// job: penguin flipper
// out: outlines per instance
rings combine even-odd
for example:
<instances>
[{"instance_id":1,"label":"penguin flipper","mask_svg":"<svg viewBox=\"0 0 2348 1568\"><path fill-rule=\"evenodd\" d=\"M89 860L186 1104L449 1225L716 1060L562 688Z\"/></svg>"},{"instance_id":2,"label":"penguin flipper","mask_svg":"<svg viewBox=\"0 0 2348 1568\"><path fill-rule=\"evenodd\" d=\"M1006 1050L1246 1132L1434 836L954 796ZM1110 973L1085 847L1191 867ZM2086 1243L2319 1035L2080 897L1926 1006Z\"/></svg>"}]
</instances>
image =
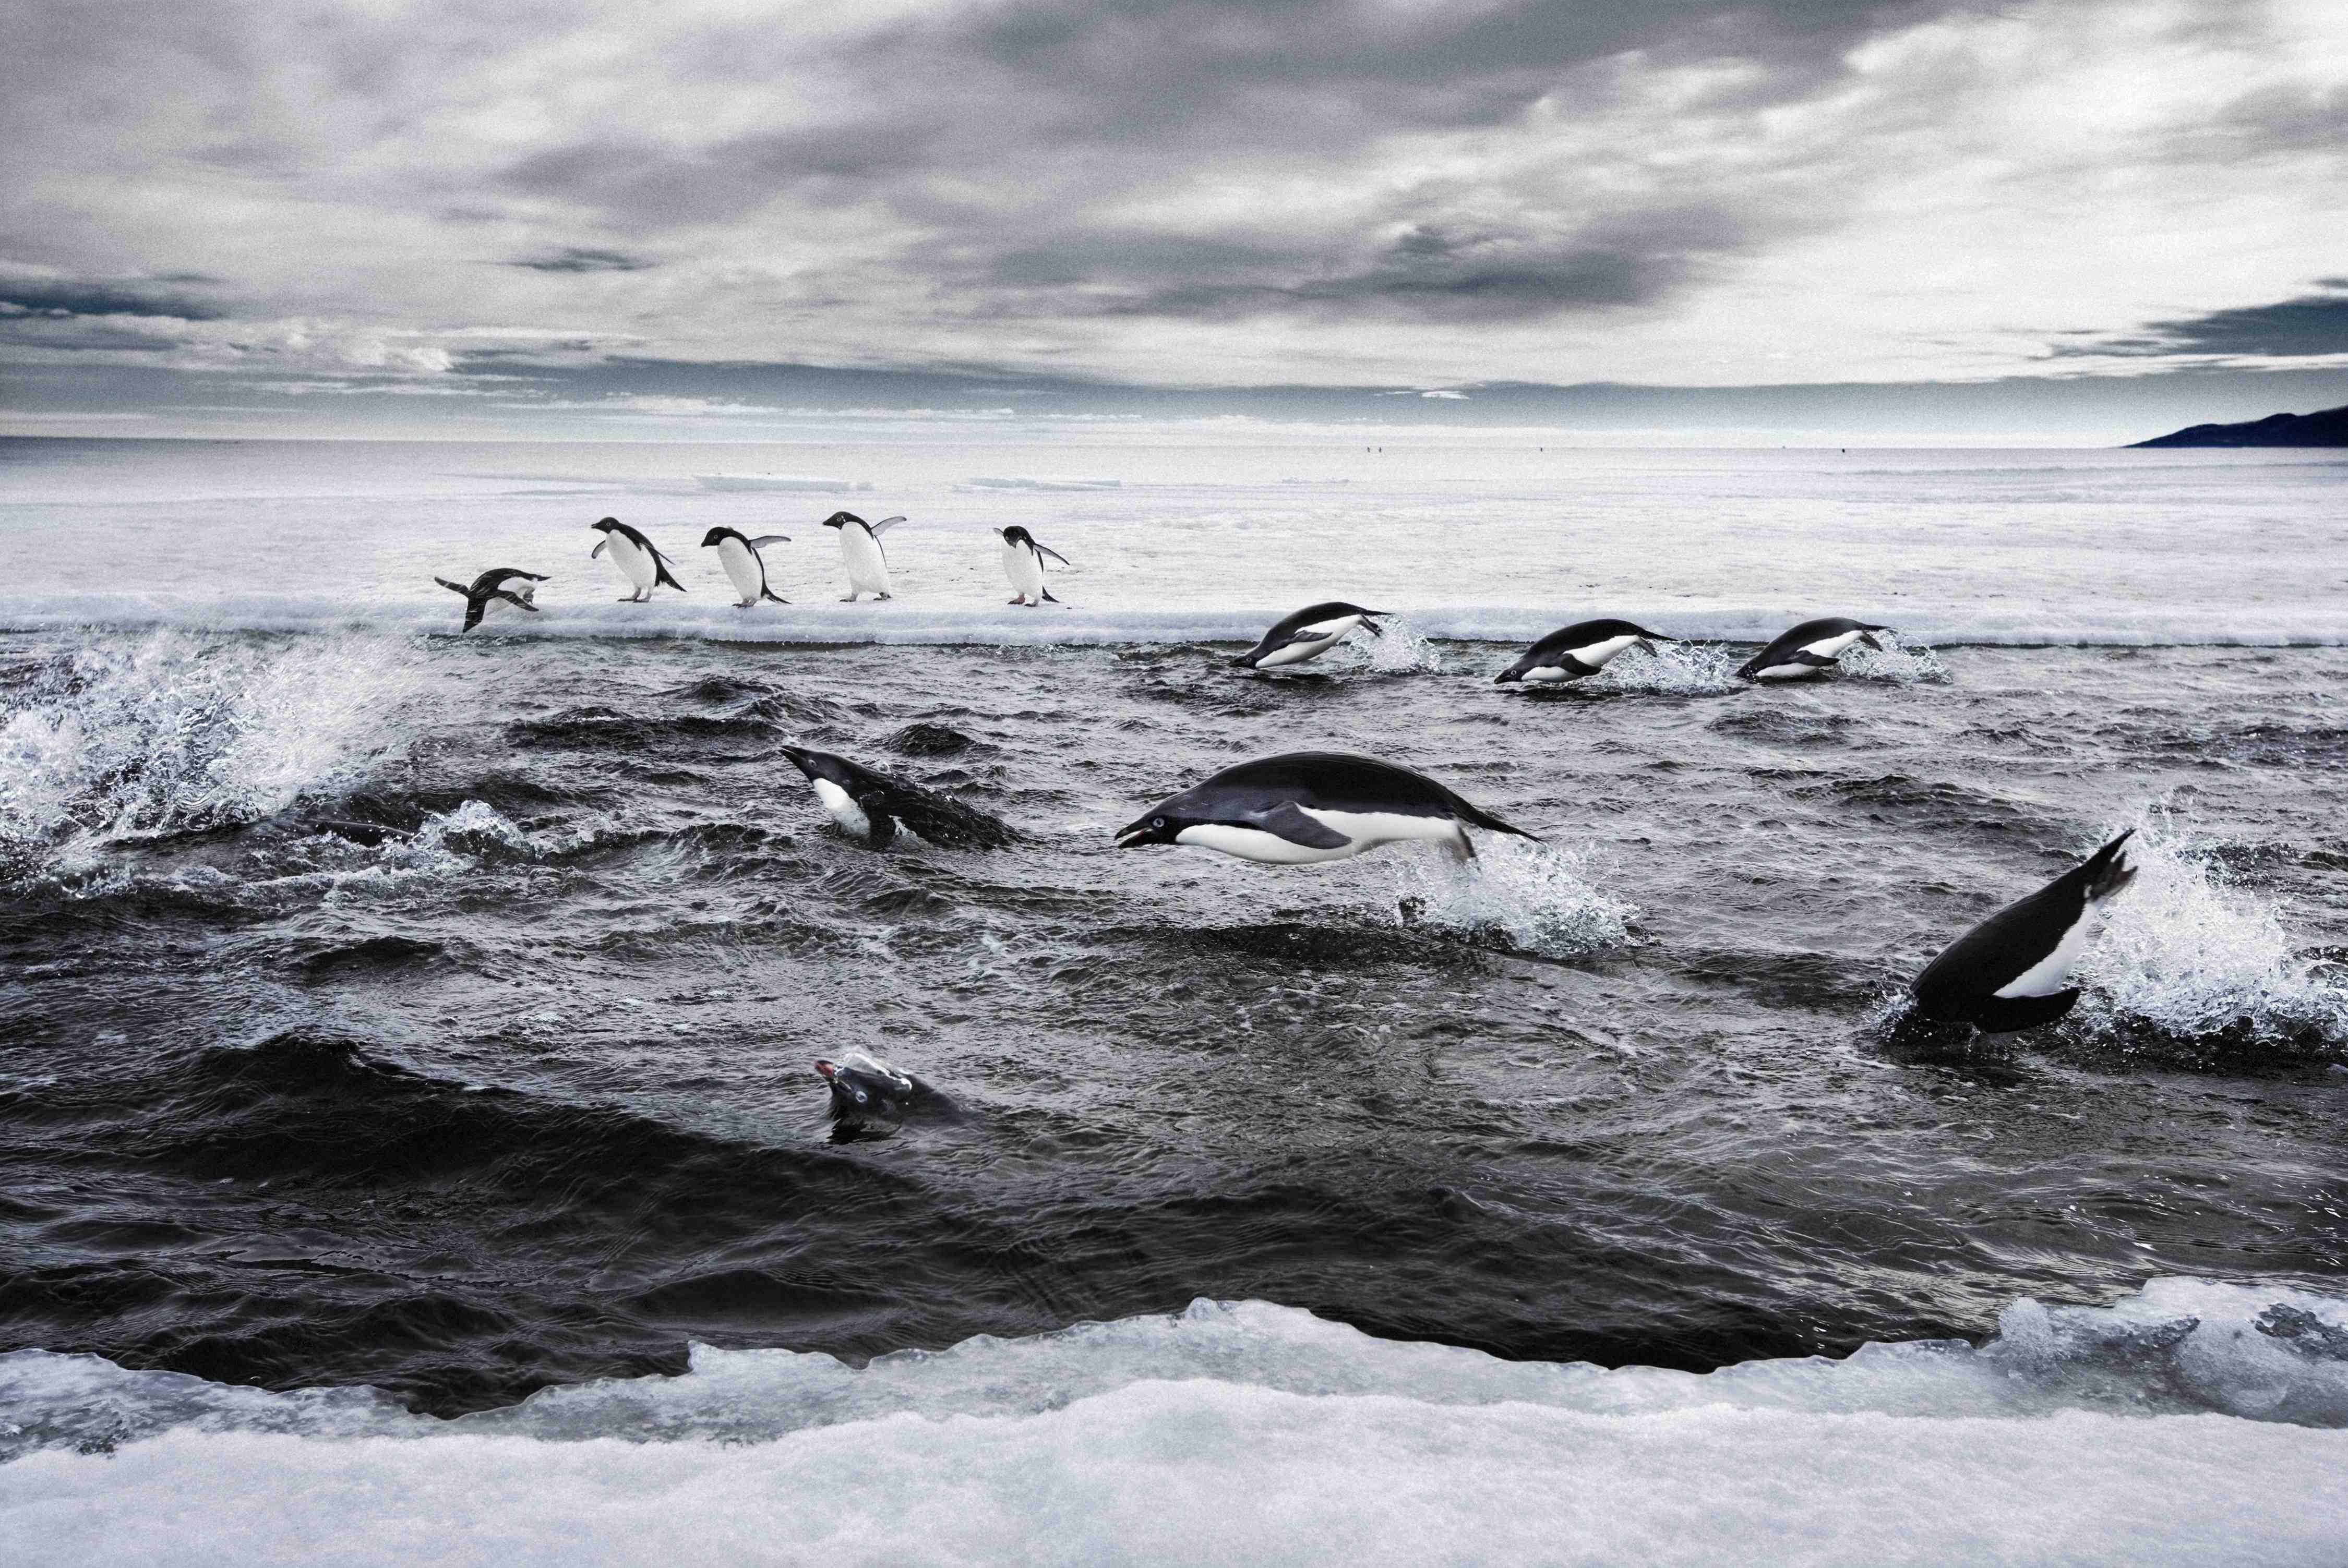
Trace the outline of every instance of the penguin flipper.
<instances>
[{"instance_id":1,"label":"penguin flipper","mask_svg":"<svg viewBox=\"0 0 2348 1568\"><path fill-rule=\"evenodd\" d=\"M530 600L513 591L499 589L491 596L513 604L523 610L535 613L540 612L539 608Z\"/></svg>"},{"instance_id":2,"label":"penguin flipper","mask_svg":"<svg viewBox=\"0 0 2348 1568\"><path fill-rule=\"evenodd\" d=\"M1251 825L1279 838L1307 848L1323 849L1342 848L1354 841L1312 817L1292 801L1275 807L1255 817Z\"/></svg>"},{"instance_id":3,"label":"penguin flipper","mask_svg":"<svg viewBox=\"0 0 2348 1568\"><path fill-rule=\"evenodd\" d=\"M1073 567L1066 558L1051 548L1037 544L1033 547L1040 556L1049 556L1065 567Z\"/></svg>"},{"instance_id":4,"label":"penguin flipper","mask_svg":"<svg viewBox=\"0 0 2348 1568\"><path fill-rule=\"evenodd\" d=\"M897 515L867 525L868 532L876 538L892 527L907 520L904 515Z\"/></svg>"},{"instance_id":5,"label":"penguin flipper","mask_svg":"<svg viewBox=\"0 0 2348 1568\"><path fill-rule=\"evenodd\" d=\"M887 808L887 796L876 789L858 797L858 803L865 812L869 825L868 845L877 850L885 847L895 838L898 829L896 818Z\"/></svg>"},{"instance_id":6,"label":"penguin flipper","mask_svg":"<svg viewBox=\"0 0 2348 1568\"><path fill-rule=\"evenodd\" d=\"M1992 996L1982 999L1973 1009L1972 1020L1979 1028L1987 1032L2004 1033L2043 1027L2058 1021L2070 1012L2083 992L2076 987L2043 996L2005 998Z\"/></svg>"},{"instance_id":7,"label":"penguin flipper","mask_svg":"<svg viewBox=\"0 0 2348 1568\"><path fill-rule=\"evenodd\" d=\"M467 611L461 630L468 633L480 623L486 611L486 600L472 599L469 596Z\"/></svg>"},{"instance_id":8,"label":"penguin flipper","mask_svg":"<svg viewBox=\"0 0 2348 1568\"><path fill-rule=\"evenodd\" d=\"M753 549L762 548L775 542L790 542L790 536L777 534L751 538L748 542Z\"/></svg>"},{"instance_id":9,"label":"penguin flipper","mask_svg":"<svg viewBox=\"0 0 2348 1568\"><path fill-rule=\"evenodd\" d=\"M591 552L591 560L599 558L607 547L610 541L607 535Z\"/></svg>"}]
</instances>

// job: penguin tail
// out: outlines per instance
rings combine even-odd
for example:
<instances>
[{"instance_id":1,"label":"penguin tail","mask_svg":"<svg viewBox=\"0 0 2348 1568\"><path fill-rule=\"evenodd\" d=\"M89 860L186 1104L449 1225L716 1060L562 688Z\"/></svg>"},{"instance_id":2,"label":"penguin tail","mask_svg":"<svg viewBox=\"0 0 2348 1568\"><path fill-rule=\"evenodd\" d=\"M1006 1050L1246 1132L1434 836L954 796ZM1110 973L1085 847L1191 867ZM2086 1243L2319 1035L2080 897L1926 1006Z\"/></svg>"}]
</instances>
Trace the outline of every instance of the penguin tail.
<instances>
[{"instance_id":1,"label":"penguin tail","mask_svg":"<svg viewBox=\"0 0 2348 1568\"><path fill-rule=\"evenodd\" d=\"M761 592L761 598L766 600L788 605L789 601L774 593L771 589L762 586Z\"/></svg>"},{"instance_id":2,"label":"penguin tail","mask_svg":"<svg viewBox=\"0 0 2348 1568\"><path fill-rule=\"evenodd\" d=\"M1457 815L1463 822L1489 830L1521 837L1540 843L1540 835L1511 825L1456 794L1450 794L1450 800Z\"/></svg>"},{"instance_id":3,"label":"penguin tail","mask_svg":"<svg viewBox=\"0 0 2348 1568\"><path fill-rule=\"evenodd\" d=\"M1040 589L1042 599L1045 601L1056 604L1061 603L1047 589Z\"/></svg>"}]
</instances>

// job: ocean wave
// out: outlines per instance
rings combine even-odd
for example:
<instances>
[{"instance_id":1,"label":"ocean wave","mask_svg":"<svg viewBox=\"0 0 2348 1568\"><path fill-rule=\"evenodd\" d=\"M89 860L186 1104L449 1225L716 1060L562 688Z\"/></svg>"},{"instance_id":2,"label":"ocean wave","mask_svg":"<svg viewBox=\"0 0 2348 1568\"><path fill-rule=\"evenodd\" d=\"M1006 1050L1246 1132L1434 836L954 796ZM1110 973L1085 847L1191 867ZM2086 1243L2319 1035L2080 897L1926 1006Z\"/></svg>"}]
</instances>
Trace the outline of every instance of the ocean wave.
<instances>
[{"instance_id":1,"label":"ocean wave","mask_svg":"<svg viewBox=\"0 0 2348 1568\"><path fill-rule=\"evenodd\" d=\"M789 644L1087 645L1202 641L1250 644L1296 604L1056 607L1049 614L993 603L948 603L906 594L881 604L795 603L736 612L719 597L664 594L643 604L541 597L536 615L497 606L471 638L670 638ZM458 636L462 607L445 592L375 595L222 593L211 596L35 591L0 599L0 631L85 628ZM1851 613L1897 623L1908 650L1952 646L2348 646L2348 628L2336 613L2248 608L2209 611L1952 609L1934 612L1862 606ZM1698 606L1669 600L1607 606L1611 613L1668 626L1676 637L1743 645L1764 643L1805 612L1800 606ZM1447 641L1526 644L1555 628L1560 612L1555 607L1507 604L1448 604L1402 608L1418 635Z\"/></svg>"},{"instance_id":2,"label":"ocean wave","mask_svg":"<svg viewBox=\"0 0 2348 1568\"><path fill-rule=\"evenodd\" d=\"M1598 888L1587 878L1587 856L1568 845L1479 834L1478 858L1464 865L1424 854L1398 858L1395 864L1399 919L1407 927L1501 949L1563 958L1581 958L1627 942L1637 907Z\"/></svg>"},{"instance_id":3,"label":"ocean wave","mask_svg":"<svg viewBox=\"0 0 2348 1568\"><path fill-rule=\"evenodd\" d=\"M1710 1564L1797 1540L1808 1563L2150 1561L2313 1565L2348 1553L2348 1518L2334 1504L2348 1439L2348 1302L2303 1291L2166 1278L2103 1308L2010 1304L1993 1339L1870 1344L1851 1356L1750 1362L1707 1374L1500 1360L1471 1349L1378 1339L1289 1307L1200 1300L1182 1312L881 1356L859 1369L820 1354L695 1348L683 1377L607 1378L447 1421L409 1414L368 1388L269 1392L31 1349L0 1357L0 1509L37 1512L50 1563L283 1560L394 1561L427 1530L438 1562L575 1561L588 1530L599 1561L654 1563L738 1557L745 1539L790 1559L1076 1562L1108 1559L1335 1562L1550 1559Z\"/></svg>"}]
</instances>

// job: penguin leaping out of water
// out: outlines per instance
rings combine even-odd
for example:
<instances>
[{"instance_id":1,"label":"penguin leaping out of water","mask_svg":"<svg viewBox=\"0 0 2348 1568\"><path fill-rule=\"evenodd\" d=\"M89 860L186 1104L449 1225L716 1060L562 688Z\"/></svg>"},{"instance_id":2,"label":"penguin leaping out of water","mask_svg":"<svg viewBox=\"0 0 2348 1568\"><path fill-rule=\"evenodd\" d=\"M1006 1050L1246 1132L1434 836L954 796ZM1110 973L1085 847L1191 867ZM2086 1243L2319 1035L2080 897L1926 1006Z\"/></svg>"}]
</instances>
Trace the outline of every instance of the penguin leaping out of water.
<instances>
[{"instance_id":1,"label":"penguin leaping out of water","mask_svg":"<svg viewBox=\"0 0 2348 1568\"><path fill-rule=\"evenodd\" d=\"M701 548L717 548L722 567L741 598L735 606L737 610L752 608L762 600L783 604L790 602L770 591L760 550L774 542L789 542L789 536L777 534L752 538L731 528L713 527L705 535Z\"/></svg>"},{"instance_id":2,"label":"penguin leaping out of water","mask_svg":"<svg viewBox=\"0 0 2348 1568\"><path fill-rule=\"evenodd\" d=\"M1375 758L1331 753L1296 753L1240 764L1165 800L1117 833L1117 848L1169 845L1200 846L1266 865L1300 865L1345 859L1384 844L1411 840L1435 843L1448 857L1465 862L1476 855L1465 829L1474 826L1535 840L1538 836L1506 823L1423 774Z\"/></svg>"},{"instance_id":3,"label":"penguin leaping out of water","mask_svg":"<svg viewBox=\"0 0 2348 1568\"><path fill-rule=\"evenodd\" d=\"M840 602L856 602L860 594L871 592L877 600L885 600L892 598L885 554L880 543L880 536L906 518L901 515L870 523L843 509L826 518L821 526L838 530L851 591Z\"/></svg>"},{"instance_id":4,"label":"penguin leaping out of water","mask_svg":"<svg viewBox=\"0 0 2348 1568\"><path fill-rule=\"evenodd\" d=\"M2066 985L2072 968L2101 926L2104 906L2134 881L2137 872L2127 865L2124 847L2135 830L2130 828L2099 848L2094 856L2039 890L1989 917L1952 943L1919 974L1911 987L1916 1015L1939 1022L1969 1022L1987 1032L2010 1032L2054 1023L2070 1012L2082 992Z\"/></svg>"},{"instance_id":5,"label":"penguin leaping out of water","mask_svg":"<svg viewBox=\"0 0 2348 1568\"><path fill-rule=\"evenodd\" d=\"M686 591L670 571L668 561L642 532L608 516L591 526L605 537L591 552L591 560L609 548L614 567L631 582L634 591L620 602L642 602L649 600L653 588L663 583L681 592Z\"/></svg>"},{"instance_id":6,"label":"penguin leaping out of water","mask_svg":"<svg viewBox=\"0 0 2348 1568\"><path fill-rule=\"evenodd\" d=\"M1060 603L1044 585L1045 576L1043 558L1048 556L1066 568L1070 564L1064 556L1047 547L1041 546L1023 526L1014 525L998 531L1002 545L1002 562L1006 577L1015 591L1010 604L1035 607L1045 601Z\"/></svg>"},{"instance_id":7,"label":"penguin leaping out of water","mask_svg":"<svg viewBox=\"0 0 2348 1568\"><path fill-rule=\"evenodd\" d=\"M1374 637L1384 635L1375 617L1394 612L1370 610L1344 601L1327 601L1309 606L1287 617L1269 629L1256 646L1232 661L1235 666L1256 669L1271 669L1308 661L1333 648L1357 626L1365 630Z\"/></svg>"},{"instance_id":8,"label":"penguin leaping out of water","mask_svg":"<svg viewBox=\"0 0 2348 1568\"><path fill-rule=\"evenodd\" d=\"M929 844L948 848L1002 848L1018 836L1004 823L988 814L833 753L787 745L778 749L803 774L829 817L845 834L874 849L886 848L895 838L901 825Z\"/></svg>"},{"instance_id":9,"label":"penguin leaping out of water","mask_svg":"<svg viewBox=\"0 0 2348 1568\"><path fill-rule=\"evenodd\" d=\"M1887 626L1862 623L1848 618L1822 618L1802 622L1783 633L1735 672L1738 678L1754 682L1776 682L1815 678L1834 666L1840 656L1856 643L1881 651L1883 645L1871 634L1890 630Z\"/></svg>"},{"instance_id":10,"label":"penguin leaping out of water","mask_svg":"<svg viewBox=\"0 0 2348 1568\"><path fill-rule=\"evenodd\" d=\"M1518 661L1495 677L1495 683L1553 684L1580 680L1597 673L1615 658L1635 645L1653 655L1655 642L1677 641L1622 620L1602 619L1584 621L1553 631L1534 643Z\"/></svg>"},{"instance_id":11,"label":"penguin leaping out of water","mask_svg":"<svg viewBox=\"0 0 2348 1568\"><path fill-rule=\"evenodd\" d=\"M546 575L530 573L515 569L494 569L479 574L469 587L435 577L435 582L465 597L468 603L462 630L469 632L480 623L491 600L503 600L532 612L539 611L534 602L535 586L510 589L504 585L518 579L531 586L549 579Z\"/></svg>"}]
</instances>

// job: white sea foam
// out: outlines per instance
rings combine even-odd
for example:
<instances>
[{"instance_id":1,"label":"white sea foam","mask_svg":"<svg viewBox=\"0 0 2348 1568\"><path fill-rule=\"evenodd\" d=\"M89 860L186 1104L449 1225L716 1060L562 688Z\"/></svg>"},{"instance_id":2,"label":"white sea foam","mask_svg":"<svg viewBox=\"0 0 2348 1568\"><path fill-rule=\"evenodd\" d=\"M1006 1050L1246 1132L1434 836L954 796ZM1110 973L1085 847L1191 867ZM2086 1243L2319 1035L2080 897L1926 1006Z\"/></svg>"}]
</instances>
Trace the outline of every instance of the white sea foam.
<instances>
[{"instance_id":1,"label":"white sea foam","mask_svg":"<svg viewBox=\"0 0 2348 1568\"><path fill-rule=\"evenodd\" d=\"M357 782L395 741L403 711L422 680L416 649L403 641L343 635L265 647L161 630L131 640L88 635L0 701L0 840L26 845L183 831L258 819L292 804L304 794Z\"/></svg>"},{"instance_id":2,"label":"white sea foam","mask_svg":"<svg viewBox=\"0 0 2348 1568\"><path fill-rule=\"evenodd\" d=\"M1379 673L1440 673L1447 667L1440 649L1407 616L1381 621L1381 630L1375 637L1362 630L1349 633L1344 641L1318 661L1331 669L1352 669Z\"/></svg>"},{"instance_id":3,"label":"white sea foam","mask_svg":"<svg viewBox=\"0 0 2348 1568\"><path fill-rule=\"evenodd\" d=\"M2234 884L2223 867L2197 845L2195 831L2174 814L2155 805L2138 815L2127 854L2137 878L2107 908L2106 927L2076 968L2077 979L2089 991L2083 1021L2126 1032L2144 1028L2181 1040L2229 1035L2249 1044L2316 1040L2348 1046L2348 989L2299 956L2273 906Z\"/></svg>"},{"instance_id":4,"label":"white sea foam","mask_svg":"<svg viewBox=\"0 0 2348 1568\"><path fill-rule=\"evenodd\" d=\"M1994 1341L1870 1345L1851 1357L1752 1362L1710 1374L1503 1361L1468 1349L1377 1339L1289 1307L1200 1301L1184 1313L881 1357L860 1371L819 1354L695 1348L686 1375L594 1382L442 1423L362 1389L274 1394L32 1350L0 1358L0 1532L39 1542L44 1563L448 1563L905 1562L1625 1562L2336 1563L2347 1551L2348 1303L2306 1293L2167 1278L2106 1308L2008 1307Z\"/></svg>"},{"instance_id":5,"label":"white sea foam","mask_svg":"<svg viewBox=\"0 0 2348 1568\"><path fill-rule=\"evenodd\" d=\"M1715 695L1743 689L1734 673L1741 660L1725 648L1683 641L1655 644L1653 654L1635 647L1626 651L1596 674L1576 684L1582 691L1680 696Z\"/></svg>"},{"instance_id":6,"label":"white sea foam","mask_svg":"<svg viewBox=\"0 0 2348 1568\"><path fill-rule=\"evenodd\" d=\"M1907 641L1896 629L1874 634L1883 647L1873 650L1863 643L1855 645L1838 660L1842 677L1897 685L1948 683L1952 679L1948 667L1931 646Z\"/></svg>"},{"instance_id":7,"label":"white sea foam","mask_svg":"<svg viewBox=\"0 0 2348 1568\"><path fill-rule=\"evenodd\" d=\"M1580 957L1626 942L1636 907L1601 890L1587 879L1585 857L1570 846L1478 831L1477 859L1463 865L1440 856L1418 855L1395 858L1397 906L1405 924L1519 950L1561 958Z\"/></svg>"}]
</instances>

